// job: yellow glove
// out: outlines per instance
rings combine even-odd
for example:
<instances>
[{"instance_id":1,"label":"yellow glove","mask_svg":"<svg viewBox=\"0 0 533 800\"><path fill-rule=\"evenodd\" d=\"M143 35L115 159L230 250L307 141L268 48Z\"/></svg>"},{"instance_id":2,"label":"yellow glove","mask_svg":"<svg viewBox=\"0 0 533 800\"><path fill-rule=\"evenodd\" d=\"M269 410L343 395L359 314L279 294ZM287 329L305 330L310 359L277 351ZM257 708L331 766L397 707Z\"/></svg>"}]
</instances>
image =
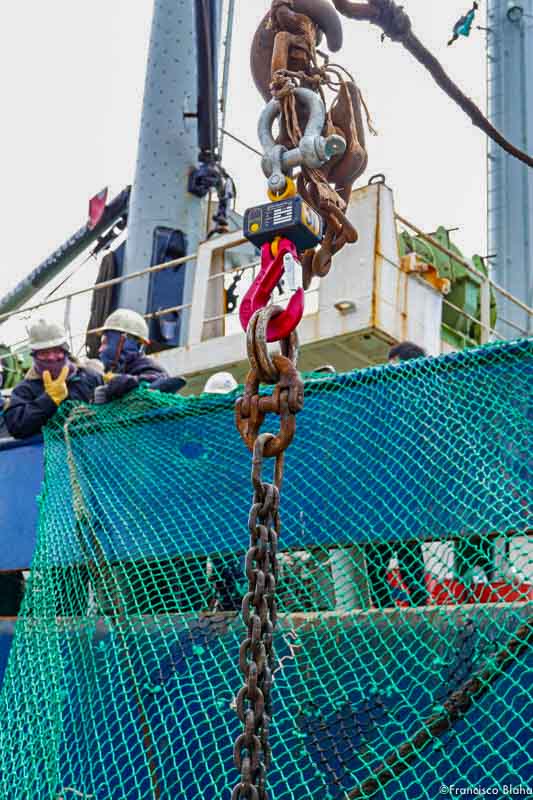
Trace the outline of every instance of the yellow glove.
<instances>
[{"instance_id":1,"label":"yellow glove","mask_svg":"<svg viewBox=\"0 0 533 800\"><path fill-rule=\"evenodd\" d=\"M66 384L66 380L68 376L69 370L68 366L64 366L59 376L56 380L53 380L49 371L44 371L43 376L44 390L58 407L68 396L68 389Z\"/></svg>"},{"instance_id":2,"label":"yellow glove","mask_svg":"<svg viewBox=\"0 0 533 800\"><path fill-rule=\"evenodd\" d=\"M111 372L108 372L103 375L103 379L105 384L109 383L115 376L115 374Z\"/></svg>"}]
</instances>

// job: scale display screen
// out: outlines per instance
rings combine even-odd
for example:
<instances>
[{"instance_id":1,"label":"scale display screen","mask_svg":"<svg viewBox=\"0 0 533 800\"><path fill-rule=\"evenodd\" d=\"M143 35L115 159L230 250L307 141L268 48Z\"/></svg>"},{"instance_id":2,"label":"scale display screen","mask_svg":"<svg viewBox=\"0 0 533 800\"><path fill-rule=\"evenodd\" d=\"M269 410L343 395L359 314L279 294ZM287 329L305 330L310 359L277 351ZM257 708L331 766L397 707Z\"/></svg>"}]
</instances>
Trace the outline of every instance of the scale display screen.
<instances>
[{"instance_id":1,"label":"scale display screen","mask_svg":"<svg viewBox=\"0 0 533 800\"><path fill-rule=\"evenodd\" d=\"M297 195L286 199L250 208L245 211L243 228L245 237L258 247L265 243L270 241L279 236L292 240L299 251L315 247L323 238L323 227L322 220L318 213Z\"/></svg>"}]
</instances>

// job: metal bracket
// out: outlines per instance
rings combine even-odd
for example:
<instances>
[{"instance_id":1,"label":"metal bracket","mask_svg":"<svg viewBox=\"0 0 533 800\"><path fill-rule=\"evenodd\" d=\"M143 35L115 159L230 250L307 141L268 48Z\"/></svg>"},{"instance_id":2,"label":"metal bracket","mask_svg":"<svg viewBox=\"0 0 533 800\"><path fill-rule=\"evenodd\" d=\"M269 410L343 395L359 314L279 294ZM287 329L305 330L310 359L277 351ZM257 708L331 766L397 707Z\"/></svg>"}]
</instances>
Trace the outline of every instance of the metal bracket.
<instances>
[{"instance_id":1,"label":"metal bracket","mask_svg":"<svg viewBox=\"0 0 533 800\"><path fill-rule=\"evenodd\" d=\"M335 134L325 137L321 136L326 116L325 107L320 97L309 89L297 88L294 91L295 96L307 109L309 116L305 131L297 147L289 150L285 146L276 144L272 132L273 123L282 113L281 103L273 98L266 106L260 116L258 127L258 134L264 153L262 160L262 169L268 180L269 190L280 195L286 188L286 176L290 175L292 168L302 165L311 168L319 168L333 157L344 153L346 149L346 142L343 137Z\"/></svg>"}]
</instances>

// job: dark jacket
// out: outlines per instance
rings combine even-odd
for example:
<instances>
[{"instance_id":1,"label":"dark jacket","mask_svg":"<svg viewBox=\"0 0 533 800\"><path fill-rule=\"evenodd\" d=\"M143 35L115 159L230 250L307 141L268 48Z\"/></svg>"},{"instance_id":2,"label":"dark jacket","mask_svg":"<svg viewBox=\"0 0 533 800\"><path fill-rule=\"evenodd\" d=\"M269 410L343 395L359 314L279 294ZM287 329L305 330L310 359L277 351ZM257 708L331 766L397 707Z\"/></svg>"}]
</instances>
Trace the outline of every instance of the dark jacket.
<instances>
[{"instance_id":1,"label":"dark jacket","mask_svg":"<svg viewBox=\"0 0 533 800\"><path fill-rule=\"evenodd\" d=\"M168 377L168 374L164 368L158 365L155 360L145 355L140 355L133 360L129 360L123 372L137 378L139 383L143 381L151 383L159 379Z\"/></svg>"},{"instance_id":2,"label":"dark jacket","mask_svg":"<svg viewBox=\"0 0 533 800\"><path fill-rule=\"evenodd\" d=\"M9 432L14 438L26 438L37 434L56 412L58 407L44 390L43 380L32 367L25 379L13 389L7 408L4 412L5 421ZM102 384L102 376L95 371L82 367L77 366L75 370L67 379L67 385L69 393L68 400L92 402L94 391L96 387Z\"/></svg>"},{"instance_id":3,"label":"dark jacket","mask_svg":"<svg viewBox=\"0 0 533 800\"><path fill-rule=\"evenodd\" d=\"M129 359L120 372L113 377L102 392L104 393L105 401L118 399L139 386L143 381L155 386L159 382L168 378L168 374L165 369L161 367L152 359L140 353L139 355ZM97 398L97 402L101 402L101 398Z\"/></svg>"}]
</instances>

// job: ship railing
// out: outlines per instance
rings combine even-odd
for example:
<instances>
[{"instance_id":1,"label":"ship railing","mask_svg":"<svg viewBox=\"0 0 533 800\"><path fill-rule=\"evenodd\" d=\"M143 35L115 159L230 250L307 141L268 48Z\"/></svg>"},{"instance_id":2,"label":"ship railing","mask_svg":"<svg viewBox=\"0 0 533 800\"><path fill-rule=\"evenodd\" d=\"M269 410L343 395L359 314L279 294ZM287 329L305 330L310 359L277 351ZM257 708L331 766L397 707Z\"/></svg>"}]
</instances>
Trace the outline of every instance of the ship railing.
<instances>
[{"instance_id":1,"label":"ship railing","mask_svg":"<svg viewBox=\"0 0 533 800\"><path fill-rule=\"evenodd\" d=\"M195 253L145 268L132 273L68 292L0 315L0 324L13 317L30 314L57 303L65 303L68 312L73 299L93 292L102 291L148 274L174 268L192 261L196 262L193 293L194 302L173 305L144 315L147 320L186 310L190 312L187 341L188 345L238 332L239 328L238 316L235 311L228 313L225 309L225 293L237 274L241 277L242 283L239 287L239 296L243 296L246 286L255 278L260 262L256 259L228 268L225 257L226 253L247 243L239 230L203 242ZM421 230L396 212L395 220L412 230L416 235L459 263L476 278L480 286L480 313L478 319L444 297L443 302L470 321L480 326L480 342L485 343L491 340L510 338L500 330L491 326L491 292L495 293L507 299L527 320L527 325L519 325L514 321L498 317L499 321L515 332L516 337L531 335L533 309L499 285L487 275L477 269L470 263ZM320 305L318 280L314 279L306 293L306 315L316 313ZM87 333L99 333L101 327L72 333L71 342L84 339ZM23 350L27 340L21 340L13 346L12 351ZM288 294L283 292L275 300L283 305L288 299ZM392 265L400 269L399 263Z\"/></svg>"}]
</instances>

